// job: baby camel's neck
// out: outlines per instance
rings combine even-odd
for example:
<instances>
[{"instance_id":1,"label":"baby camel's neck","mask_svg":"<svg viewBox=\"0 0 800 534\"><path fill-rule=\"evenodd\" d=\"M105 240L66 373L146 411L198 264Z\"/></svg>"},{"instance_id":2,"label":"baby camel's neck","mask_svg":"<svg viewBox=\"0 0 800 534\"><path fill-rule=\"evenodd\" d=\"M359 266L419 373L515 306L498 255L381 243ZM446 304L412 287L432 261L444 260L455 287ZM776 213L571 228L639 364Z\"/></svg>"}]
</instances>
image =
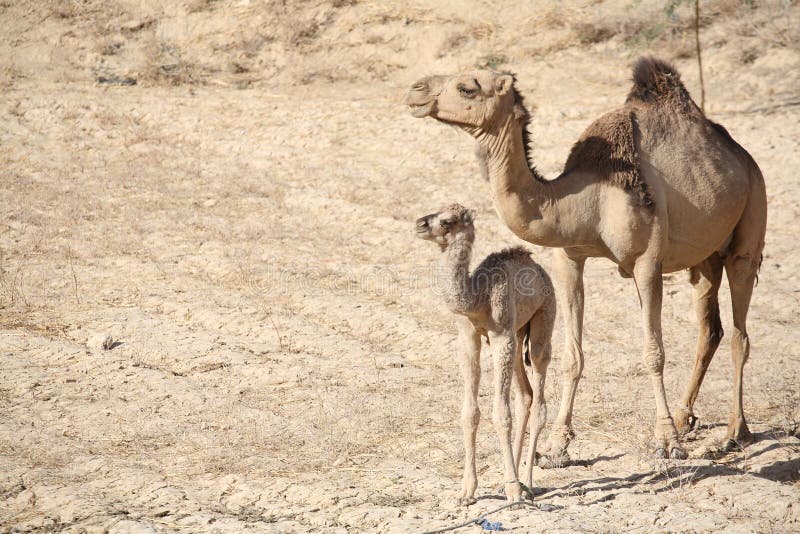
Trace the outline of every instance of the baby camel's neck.
<instances>
[{"instance_id":1,"label":"baby camel's neck","mask_svg":"<svg viewBox=\"0 0 800 534\"><path fill-rule=\"evenodd\" d=\"M469 270L472 249L474 242L474 232L468 232L461 232L452 236L448 244L443 247L443 252L440 264L439 285L448 308L454 313L467 314L475 308L477 296L470 279Z\"/></svg>"}]
</instances>

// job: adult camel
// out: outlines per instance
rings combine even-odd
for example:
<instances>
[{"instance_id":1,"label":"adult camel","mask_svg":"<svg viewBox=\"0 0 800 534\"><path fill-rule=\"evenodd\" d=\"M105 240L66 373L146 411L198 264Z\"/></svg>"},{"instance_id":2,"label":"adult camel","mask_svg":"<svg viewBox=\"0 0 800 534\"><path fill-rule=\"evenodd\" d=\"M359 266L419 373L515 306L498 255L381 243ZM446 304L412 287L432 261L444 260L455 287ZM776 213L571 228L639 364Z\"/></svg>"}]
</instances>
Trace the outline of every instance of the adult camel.
<instances>
[{"instance_id":1,"label":"adult camel","mask_svg":"<svg viewBox=\"0 0 800 534\"><path fill-rule=\"evenodd\" d=\"M723 127L709 120L692 100L674 67L654 58L640 58L634 67L632 88L624 105L594 121L572 148L563 172L553 180L545 180L530 163L527 126L530 118L511 74L482 70L459 75L426 77L412 86L406 99L413 115L458 126L478 140L497 211L502 221L520 238L540 246L555 247L555 265L566 337L562 368L563 389L560 407L549 440L549 463L558 465L569 459L566 450L574 435L571 422L574 398L583 367L582 330L584 304L583 270L586 257L605 257L617 264L621 276L634 278L642 308L644 360L651 377L656 403L655 446L658 457L682 459L687 455L679 445L678 430L685 431L696 422L692 408L705 373L723 334L719 316L718 293L724 268L731 291L734 330L731 343L734 368L733 404L727 431L726 447L753 442L742 408L742 371L749 354L746 319L754 283L762 259L767 213L765 183L757 164ZM689 268L700 329L693 373L675 417L678 428L670 415L663 383L664 354L661 328L662 274Z\"/></svg>"}]
</instances>

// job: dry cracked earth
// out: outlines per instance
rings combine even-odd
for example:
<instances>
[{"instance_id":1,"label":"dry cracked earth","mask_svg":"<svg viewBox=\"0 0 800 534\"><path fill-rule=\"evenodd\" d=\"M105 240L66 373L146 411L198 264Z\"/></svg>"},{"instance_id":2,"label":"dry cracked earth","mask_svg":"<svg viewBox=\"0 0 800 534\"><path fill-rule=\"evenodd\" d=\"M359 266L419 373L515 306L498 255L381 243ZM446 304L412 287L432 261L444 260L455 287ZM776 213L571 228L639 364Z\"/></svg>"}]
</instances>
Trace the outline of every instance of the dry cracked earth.
<instances>
[{"instance_id":1,"label":"dry cracked earth","mask_svg":"<svg viewBox=\"0 0 800 534\"><path fill-rule=\"evenodd\" d=\"M437 299L430 274L438 253L412 236L413 219L455 200L479 213L477 257L517 241L498 221L466 137L450 128L411 118L401 104L402 86L352 87L274 92L255 89L106 87L87 83L47 84L19 81L0 99L0 252L3 298L0 314L0 530L91 532L419 532L455 525L502 505L500 458L490 419L488 380L483 381L480 400L484 420L478 435L479 501L467 509L456 505L462 450L458 417L460 395L453 323ZM503 510L488 517L515 531L649 532L658 531L790 532L800 529L800 490L798 282L796 169L800 166L798 107L775 107L752 113L755 103L742 99L715 115L754 156L767 178L770 214L766 254L750 313L751 359L746 369L745 407L757 442L740 452L717 454L730 406L732 364L726 338L706 377L697 407L701 427L686 439L690 460L655 462L647 449L655 405L640 355L639 311L634 287L607 261L587 265L586 367L576 403L574 466L535 472L536 502L557 506L549 511L531 507ZM557 90L569 74L542 62L534 130L536 163L546 176L556 175L572 141L593 118L624 99L627 75ZM686 272L665 277L666 386L674 406L690 373L696 332ZM547 389L550 408L558 404L561 326L557 326ZM105 331L117 341L109 351L87 346L87 339ZM723 326L731 323L727 284L722 288ZM549 268L550 252L531 246L536 259Z\"/></svg>"}]
</instances>

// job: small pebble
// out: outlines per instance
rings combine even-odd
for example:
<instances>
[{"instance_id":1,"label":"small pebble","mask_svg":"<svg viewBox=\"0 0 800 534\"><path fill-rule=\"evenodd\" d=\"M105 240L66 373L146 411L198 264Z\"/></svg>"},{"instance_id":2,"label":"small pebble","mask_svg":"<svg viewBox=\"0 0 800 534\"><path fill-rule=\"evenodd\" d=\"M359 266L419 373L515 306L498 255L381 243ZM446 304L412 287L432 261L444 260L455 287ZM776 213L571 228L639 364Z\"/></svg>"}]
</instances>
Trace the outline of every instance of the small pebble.
<instances>
[{"instance_id":1,"label":"small pebble","mask_svg":"<svg viewBox=\"0 0 800 534\"><path fill-rule=\"evenodd\" d=\"M92 349L101 350L110 350L114 343L112 336L108 333L98 333L89 337L87 341L87 347Z\"/></svg>"}]
</instances>

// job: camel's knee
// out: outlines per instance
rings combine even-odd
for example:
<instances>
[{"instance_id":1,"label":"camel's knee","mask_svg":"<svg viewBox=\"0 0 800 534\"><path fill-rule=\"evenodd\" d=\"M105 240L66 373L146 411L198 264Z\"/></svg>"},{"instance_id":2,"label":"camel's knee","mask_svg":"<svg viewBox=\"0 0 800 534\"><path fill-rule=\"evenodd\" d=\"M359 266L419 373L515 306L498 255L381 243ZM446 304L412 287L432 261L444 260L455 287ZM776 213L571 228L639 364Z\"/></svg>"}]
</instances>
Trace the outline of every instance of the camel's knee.
<instances>
[{"instance_id":1,"label":"camel's knee","mask_svg":"<svg viewBox=\"0 0 800 534\"><path fill-rule=\"evenodd\" d=\"M650 374L657 375L663 374L665 359L664 351L656 341L650 341L645 348L644 359L645 367Z\"/></svg>"},{"instance_id":2,"label":"camel's knee","mask_svg":"<svg viewBox=\"0 0 800 534\"><path fill-rule=\"evenodd\" d=\"M466 406L462 409L461 414L461 418L462 426L469 428L477 428L480 420L480 411L477 405L473 405L471 406Z\"/></svg>"},{"instance_id":3,"label":"camel's knee","mask_svg":"<svg viewBox=\"0 0 800 534\"><path fill-rule=\"evenodd\" d=\"M577 358L567 358L562 361L561 370L562 378L567 381L577 382L582 375L583 367L583 362Z\"/></svg>"},{"instance_id":4,"label":"camel's knee","mask_svg":"<svg viewBox=\"0 0 800 534\"><path fill-rule=\"evenodd\" d=\"M561 371L562 377L566 380L575 380L579 379L583 370L583 355L582 348L576 343L572 343L565 346L564 355L561 361Z\"/></svg>"},{"instance_id":5,"label":"camel's knee","mask_svg":"<svg viewBox=\"0 0 800 534\"><path fill-rule=\"evenodd\" d=\"M492 415L492 420L494 427L498 430L503 430L505 431L510 429L512 425L512 420L510 411L505 403L497 403L494 407Z\"/></svg>"},{"instance_id":6,"label":"camel's knee","mask_svg":"<svg viewBox=\"0 0 800 534\"><path fill-rule=\"evenodd\" d=\"M530 414L530 424L532 429L538 434L544 428L547 418L547 406L544 400L536 403L531 407Z\"/></svg>"}]
</instances>

